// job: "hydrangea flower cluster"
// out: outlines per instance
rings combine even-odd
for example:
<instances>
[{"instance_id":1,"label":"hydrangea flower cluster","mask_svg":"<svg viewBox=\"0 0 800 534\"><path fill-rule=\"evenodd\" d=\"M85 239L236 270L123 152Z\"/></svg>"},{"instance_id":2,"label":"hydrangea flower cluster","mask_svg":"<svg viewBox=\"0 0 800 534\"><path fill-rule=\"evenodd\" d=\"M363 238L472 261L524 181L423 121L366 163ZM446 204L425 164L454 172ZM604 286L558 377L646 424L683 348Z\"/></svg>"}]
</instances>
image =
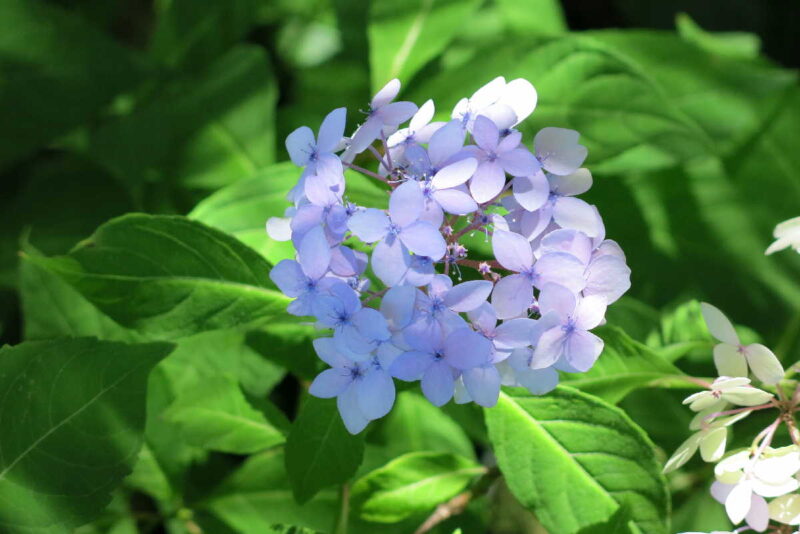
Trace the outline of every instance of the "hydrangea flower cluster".
<instances>
[{"instance_id":1,"label":"hydrangea flower cluster","mask_svg":"<svg viewBox=\"0 0 800 534\"><path fill-rule=\"evenodd\" d=\"M711 487L712 497L725 506L727 514L734 525L744 524L733 532L800 532L795 529L800 523L800 434L795 424L793 415L800 401L800 388L788 397L779 385L785 374L782 366L771 350L760 344L743 345L731 323L719 309L704 303L702 307L703 316L710 332L719 342L714 349L714 360L720 375L706 390L691 395L683 401L696 415L689 426L695 432L676 451L666 464L663 471L668 472L681 467L699 450L704 461L716 464L714 471L716 480ZM729 427L755 411L777 409L777 418L756 436L749 448L726 452ZM786 424L792 440L792 445L776 448L770 446L781 424ZM767 386L775 386L778 396L751 385L750 374Z\"/></svg>"},{"instance_id":2,"label":"hydrangea flower cluster","mask_svg":"<svg viewBox=\"0 0 800 534\"><path fill-rule=\"evenodd\" d=\"M562 372L584 372L591 368L602 351L603 341L590 331L604 321L605 309L630 287L630 272L620 246L605 237L604 225L596 208L577 197L593 185L590 172L580 167L588 154L576 131L548 127L536 134L532 150L514 127L533 112L538 95L528 80L497 78L457 104L448 121L434 122L435 104L429 100L419 108L411 102L395 101L401 83L393 79L372 98L365 119L350 137L345 137L346 109L336 109L325 117L316 136L309 127L300 127L287 137L286 146L292 161L303 169L284 218L272 218L266 226L273 239L292 240L297 258L279 262L270 273L271 279L292 301L288 313L312 317L329 335L313 341L318 356L330 366L311 383L310 394L336 400L347 430L355 434L391 410L395 397L395 380L420 381L423 394L434 404L474 402L487 408L496 404L501 385L519 385L538 395L554 389ZM381 182L388 193L385 206L358 206L348 200L344 172L349 168ZM490 239L494 258L472 258L463 240L480 232Z\"/></svg>"}]
</instances>

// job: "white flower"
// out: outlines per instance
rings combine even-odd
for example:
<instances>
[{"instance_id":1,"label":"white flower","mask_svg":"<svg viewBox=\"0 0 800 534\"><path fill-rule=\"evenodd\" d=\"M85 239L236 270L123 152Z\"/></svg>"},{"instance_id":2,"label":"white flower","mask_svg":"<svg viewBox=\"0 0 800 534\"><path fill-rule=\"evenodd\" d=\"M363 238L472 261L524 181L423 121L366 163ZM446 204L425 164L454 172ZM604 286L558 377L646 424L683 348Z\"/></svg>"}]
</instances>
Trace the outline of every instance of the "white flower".
<instances>
[{"instance_id":1,"label":"white flower","mask_svg":"<svg viewBox=\"0 0 800 534\"><path fill-rule=\"evenodd\" d=\"M720 342L714 349L714 359L719 375L732 377L748 375L748 367L759 380L767 384L777 384L784 376L784 369L772 351L764 345L758 344L743 345L740 341L732 324L720 310L707 303L701 303L701 308L704 319L711 334Z\"/></svg>"},{"instance_id":2,"label":"white flower","mask_svg":"<svg viewBox=\"0 0 800 534\"><path fill-rule=\"evenodd\" d=\"M789 494L778 497L768 504L769 516L771 520L790 525L800 525L800 495L796 494Z\"/></svg>"},{"instance_id":3,"label":"white flower","mask_svg":"<svg viewBox=\"0 0 800 534\"><path fill-rule=\"evenodd\" d=\"M765 498L779 497L797 490L800 484L794 475L800 470L800 451L795 445L776 449L767 448L761 456L753 458L749 450L744 450L733 454L720 461L715 468L716 481L711 488L711 493L714 498L725 505L727 514L733 523L738 524L744 519L750 528L760 532L766 529L771 514Z\"/></svg>"},{"instance_id":4,"label":"white flower","mask_svg":"<svg viewBox=\"0 0 800 534\"><path fill-rule=\"evenodd\" d=\"M696 412L706 412L711 413L723 410L726 403L742 406L755 406L767 402L773 395L760 389L750 386L750 379L742 377L731 377L723 376L714 381L710 390L696 393L691 395L684 400L682 404L689 404L691 409Z\"/></svg>"},{"instance_id":5,"label":"white flower","mask_svg":"<svg viewBox=\"0 0 800 534\"><path fill-rule=\"evenodd\" d=\"M727 427L749 415L751 411L745 411L731 416L718 419L702 428L682 443L666 463L663 472L668 473L682 466L700 449L702 459L707 462L715 462L723 456L727 442Z\"/></svg>"},{"instance_id":6,"label":"white flower","mask_svg":"<svg viewBox=\"0 0 800 534\"><path fill-rule=\"evenodd\" d=\"M796 217L780 223L773 230L773 236L777 239L766 249L765 254L769 255L773 253L790 247L800 252L800 217Z\"/></svg>"}]
</instances>

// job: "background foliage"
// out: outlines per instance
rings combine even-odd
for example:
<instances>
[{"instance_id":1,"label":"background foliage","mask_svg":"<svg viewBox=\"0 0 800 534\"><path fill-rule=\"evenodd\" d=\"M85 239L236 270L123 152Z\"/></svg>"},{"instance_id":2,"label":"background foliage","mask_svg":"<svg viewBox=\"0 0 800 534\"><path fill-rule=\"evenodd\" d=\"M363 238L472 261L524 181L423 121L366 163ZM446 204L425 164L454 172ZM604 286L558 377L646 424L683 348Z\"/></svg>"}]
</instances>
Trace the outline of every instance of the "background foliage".
<instances>
[{"instance_id":1,"label":"background foliage","mask_svg":"<svg viewBox=\"0 0 800 534\"><path fill-rule=\"evenodd\" d=\"M790 364L800 349L800 259L794 253L764 258L773 225L797 214L800 206L800 92L795 71L796 34L789 27L796 4L737 2L720 15L720 2L557 2L553 0L244 0L1 1L0 6L0 191L0 339L9 345L0 350L0 527L13 533L114 533L413 532L440 504L468 494L464 510L430 532L660 533L730 528L721 507L708 506L708 470L697 463L666 481L659 473L664 458L686 435L689 414L679 406L683 372L711 375L710 343L694 299L712 301ZM304 388L319 369L310 349L311 330L282 313L286 302L266 277L271 265L292 252L265 237L264 221L285 209L284 195L298 174L281 148L285 135L301 124L315 127L330 108L348 106L352 127L373 90L395 75L403 79L405 96L419 102L433 97L443 117L455 102L496 76L528 78L539 91L539 107L523 126L527 135L546 125L579 129L596 183L588 199L602 208L609 235L622 244L633 272L633 290L609 312L605 352L595 368L541 399L509 389L491 411L452 405L440 412L411 390L401 393L392 414L355 438L345 431L331 402L306 397ZM757 31L779 65L762 54L760 37L750 32L709 32L687 15L674 16L690 4L697 19L718 29ZM360 202L381 193L364 180L347 185ZM577 31L606 25L662 28Z\"/></svg>"}]
</instances>

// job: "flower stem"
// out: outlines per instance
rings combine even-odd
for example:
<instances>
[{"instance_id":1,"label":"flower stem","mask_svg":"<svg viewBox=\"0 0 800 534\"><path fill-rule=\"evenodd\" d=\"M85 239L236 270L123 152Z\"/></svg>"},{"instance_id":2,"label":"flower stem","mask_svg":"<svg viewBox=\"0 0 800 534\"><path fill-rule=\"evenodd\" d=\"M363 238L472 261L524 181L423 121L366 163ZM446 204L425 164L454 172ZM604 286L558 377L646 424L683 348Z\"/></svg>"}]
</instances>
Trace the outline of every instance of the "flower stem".
<instances>
[{"instance_id":1,"label":"flower stem","mask_svg":"<svg viewBox=\"0 0 800 534\"><path fill-rule=\"evenodd\" d=\"M370 171L364 168L354 164L353 163L343 162L343 165L363 174L372 177L381 181L388 184L389 183L387 179L372 171Z\"/></svg>"}]
</instances>

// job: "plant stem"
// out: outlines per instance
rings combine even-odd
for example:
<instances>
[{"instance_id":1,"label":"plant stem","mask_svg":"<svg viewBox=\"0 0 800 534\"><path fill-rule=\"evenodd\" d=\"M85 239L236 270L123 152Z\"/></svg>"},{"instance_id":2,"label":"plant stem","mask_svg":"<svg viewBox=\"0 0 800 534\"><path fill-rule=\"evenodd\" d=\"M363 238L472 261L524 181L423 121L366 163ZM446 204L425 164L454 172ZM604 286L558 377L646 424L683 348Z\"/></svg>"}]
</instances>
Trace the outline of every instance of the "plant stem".
<instances>
[{"instance_id":1,"label":"plant stem","mask_svg":"<svg viewBox=\"0 0 800 534\"><path fill-rule=\"evenodd\" d=\"M439 505L413 534L424 534L432 530L435 526L451 517L462 513L466 508L472 499L480 497L486 494L495 481L500 477L500 473L499 469L495 467L487 470L482 477L477 480L470 489L457 495L446 502Z\"/></svg>"},{"instance_id":2,"label":"plant stem","mask_svg":"<svg viewBox=\"0 0 800 534\"><path fill-rule=\"evenodd\" d=\"M341 486L341 505L338 519L335 527L334 534L347 534L348 529L350 492L349 485L346 483Z\"/></svg>"},{"instance_id":3,"label":"plant stem","mask_svg":"<svg viewBox=\"0 0 800 534\"><path fill-rule=\"evenodd\" d=\"M379 180L385 183L389 183L387 179L374 172L359 166L352 163L343 162L343 165L361 173Z\"/></svg>"}]
</instances>

